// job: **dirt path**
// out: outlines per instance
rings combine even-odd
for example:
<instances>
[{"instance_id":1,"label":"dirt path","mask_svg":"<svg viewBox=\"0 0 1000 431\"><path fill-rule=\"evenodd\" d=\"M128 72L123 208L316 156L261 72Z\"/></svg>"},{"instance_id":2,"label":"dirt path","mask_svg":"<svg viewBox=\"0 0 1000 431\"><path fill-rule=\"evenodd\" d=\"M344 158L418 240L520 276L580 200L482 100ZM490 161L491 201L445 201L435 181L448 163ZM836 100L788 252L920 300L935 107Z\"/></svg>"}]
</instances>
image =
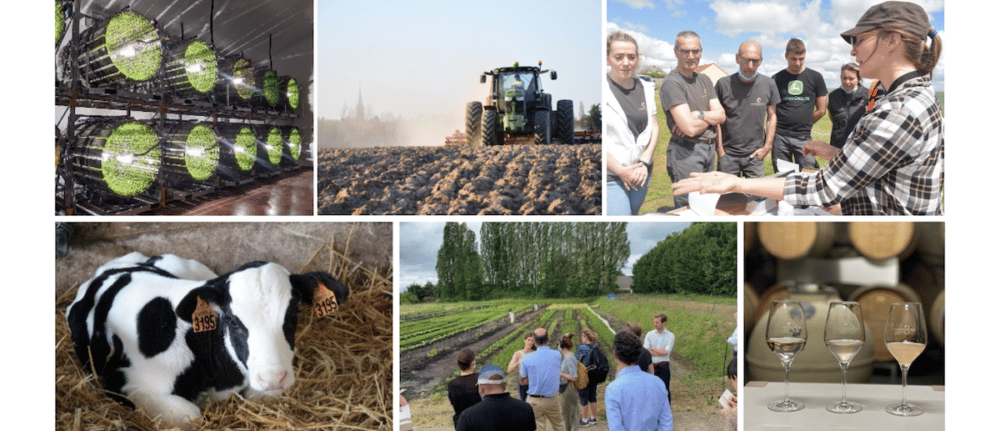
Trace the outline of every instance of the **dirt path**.
<instances>
[{"instance_id":1,"label":"dirt path","mask_svg":"<svg viewBox=\"0 0 1000 431\"><path fill-rule=\"evenodd\" d=\"M400 388L407 399L417 399L429 396L436 386L443 383L443 379L457 370L457 354L464 348L468 348L475 352L481 351L518 328L540 316L545 308L540 308L536 311L529 311L518 314L513 325L506 316L491 323L478 330L465 333L400 355ZM505 361L499 365L504 368L508 362ZM431 357L427 357L431 353L436 353Z\"/></svg>"}]
</instances>

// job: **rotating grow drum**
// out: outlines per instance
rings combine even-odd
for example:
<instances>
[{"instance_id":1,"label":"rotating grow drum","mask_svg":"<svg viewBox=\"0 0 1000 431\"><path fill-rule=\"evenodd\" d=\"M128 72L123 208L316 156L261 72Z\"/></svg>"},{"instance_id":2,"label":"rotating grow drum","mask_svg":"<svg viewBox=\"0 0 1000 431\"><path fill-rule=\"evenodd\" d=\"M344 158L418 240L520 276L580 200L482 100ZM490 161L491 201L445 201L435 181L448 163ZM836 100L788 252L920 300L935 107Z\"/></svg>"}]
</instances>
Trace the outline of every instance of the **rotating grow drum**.
<instances>
[{"instance_id":1,"label":"rotating grow drum","mask_svg":"<svg viewBox=\"0 0 1000 431\"><path fill-rule=\"evenodd\" d=\"M208 94L214 90L218 79L218 62L213 48L208 44L199 40L190 40L179 44L168 51L167 61L164 72L164 85L172 91L184 94Z\"/></svg>"},{"instance_id":2,"label":"rotating grow drum","mask_svg":"<svg viewBox=\"0 0 1000 431\"><path fill-rule=\"evenodd\" d=\"M281 105L290 112L296 112L300 105L300 89L297 80L289 76L283 76L279 78L280 101Z\"/></svg>"},{"instance_id":3,"label":"rotating grow drum","mask_svg":"<svg viewBox=\"0 0 1000 431\"><path fill-rule=\"evenodd\" d=\"M164 138L162 168L164 173L163 177L169 184L174 185L186 182L203 182L209 180L216 172L220 158L220 143L221 137L213 127L205 123L173 122L163 126L166 131Z\"/></svg>"},{"instance_id":4,"label":"rotating grow drum","mask_svg":"<svg viewBox=\"0 0 1000 431\"><path fill-rule=\"evenodd\" d=\"M285 140L285 145L286 149L285 154L285 162L288 164L297 164L301 156L303 145L303 139L298 128L293 126L285 126L283 135L288 137Z\"/></svg>"},{"instance_id":5,"label":"rotating grow drum","mask_svg":"<svg viewBox=\"0 0 1000 431\"><path fill-rule=\"evenodd\" d=\"M105 21L86 30L81 36L80 40L84 41L78 58L83 82L90 87L99 87L148 81L156 75L160 68L163 60L160 33L154 22L137 13L127 10L118 13Z\"/></svg>"},{"instance_id":6,"label":"rotating grow drum","mask_svg":"<svg viewBox=\"0 0 1000 431\"><path fill-rule=\"evenodd\" d=\"M280 80L277 72L271 69L259 69L256 71L255 82L260 83L260 88L256 90L255 106L266 109L276 109L280 107L280 102L282 101Z\"/></svg>"},{"instance_id":7,"label":"rotating grow drum","mask_svg":"<svg viewBox=\"0 0 1000 431\"><path fill-rule=\"evenodd\" d=\"M247 58L240 56L232 56L220 60L218 67L220 77L223 81L216 87L217 95L229 105L249 105L254 96L257 83L255 79L256 72L252 62Z\"/></svg>"},{"instance_id":8,"label":"rotating grow drum","mask_svg":"<svg viewBox=\"0 0 1000 431\"><path fill-rule=\"evenodd\" d=\"M234 180L249 178L252 174L256 161L258 148L257 137L251 125L241 125L233 124L218 126L222 136L220 151L220 156L218 170L219 175L227 179Z\"/></svg>"},{"instance_id":9,"label":"rotating grow drum","mask_svg":"<svg viewBox=\"0 0 1000 431\"><path fill-rule=\"evenodd\" d=\"M125 119L89 121L78 125L78 135L75 145L70 148L69 155L76 178L82 183L110 195L124 197L131 197L147 191L156 179L161 165L160 140L152 128L145 124Z\"/></svg>"},{"instance_id":10,"label":"rotating grow drum","mask_svg":"<svg viewBox=\"0 0 1000 431\"><path fill-rule=\"evenodd\" d=\"M268 172L273 172L278 170L285 152L285 147L281 130L278 126L265 125L261 125L256 127L257 133L259 146L258 151L258 164Z\"/></svg>"}]
</instances>

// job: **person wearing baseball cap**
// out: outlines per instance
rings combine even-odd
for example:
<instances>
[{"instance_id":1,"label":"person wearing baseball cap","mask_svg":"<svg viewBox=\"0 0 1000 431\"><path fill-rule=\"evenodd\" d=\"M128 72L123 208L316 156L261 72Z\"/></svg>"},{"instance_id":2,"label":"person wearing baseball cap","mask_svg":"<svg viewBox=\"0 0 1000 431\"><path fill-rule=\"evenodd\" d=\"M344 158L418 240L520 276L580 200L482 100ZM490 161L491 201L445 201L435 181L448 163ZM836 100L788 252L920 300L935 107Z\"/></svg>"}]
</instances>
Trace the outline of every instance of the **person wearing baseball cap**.
<instances>
[{"instance_id":1,"label":"person wearing baseball cap","mask_svg":"<svg viewBox=\"0 0 1000 431\"><path fill-rule=\"evenodd\" d=\"M699 174L672 184L675 194L696 191L711 193L738 192L782 200L796 206L830 207L839 204L844 215L941 215L944 177L944 141L943 118L929 78L942 52L941 36L929 23L928 15L921 6L909 2L889 1L874 6L866 11L855 27L840 34L851 46L862 77L874 80L872 89L880 83L887 89L883 96L869 102L867 110L848 137L842 150L816 140L806 143L805 152L831 161L816 173L794 173L785 178L747 179L715 172Z\"/></svg>"},{"instance_id":2,"label":"person wearing baseball cap","mask_svg":"<svg viewBox=\"0 0 1000 431\"><path fill-rule=\"evenodd\" d=\"M456 431L480 431L507 430L530 431L536 429L535 421L532 407L525 402L512 397L506 390L505 374L497 365L487 365L480 370L477 385L483 401L461 412L456 427Z\"/></svg>"}]
</instances>

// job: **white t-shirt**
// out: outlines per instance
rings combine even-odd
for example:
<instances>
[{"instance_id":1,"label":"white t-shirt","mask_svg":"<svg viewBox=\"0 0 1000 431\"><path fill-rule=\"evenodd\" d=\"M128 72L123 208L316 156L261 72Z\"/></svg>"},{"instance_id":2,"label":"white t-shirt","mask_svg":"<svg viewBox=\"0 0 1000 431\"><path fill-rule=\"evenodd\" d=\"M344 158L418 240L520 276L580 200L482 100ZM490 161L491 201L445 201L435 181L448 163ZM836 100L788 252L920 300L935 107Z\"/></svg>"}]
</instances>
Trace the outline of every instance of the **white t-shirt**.
<instances>
[{"instance_id":1,"label":"white t-shirt","mask_svg":"<svg viewBox=\"0 0 1000 431\"><path fill-rule=\"evenodd\" d=\"M670 358L669 353L672 351L675 340L675 336L668 330L664 329L662 333L655 330L648 332L645 337L643 346L648 350L652 351L653 348L666 350L668 354L664 356L652 356L652 363L669 362Z\"/></svg>"}]
</instances>

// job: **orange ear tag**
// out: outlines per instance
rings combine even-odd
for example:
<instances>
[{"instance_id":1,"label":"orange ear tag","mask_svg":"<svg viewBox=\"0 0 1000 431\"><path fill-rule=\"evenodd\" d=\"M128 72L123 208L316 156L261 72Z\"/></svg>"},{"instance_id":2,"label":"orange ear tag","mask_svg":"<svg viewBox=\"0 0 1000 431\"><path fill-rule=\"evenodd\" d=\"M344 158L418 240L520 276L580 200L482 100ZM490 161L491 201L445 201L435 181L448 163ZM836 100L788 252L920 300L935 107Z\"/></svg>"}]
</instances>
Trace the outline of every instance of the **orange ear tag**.
<instances>
[{"instance_id":1,"label":"orange ear tag","mask_svg":"<svg viewBox=\"0 0 1000 431\"><path fill-rule=\"evenodd\" d=\"M314 297L315 310L318 317L322 317L328 314L330 314L337 310L338 304L335 294L333 292L326 288L324 284L318 283Z\"/></svg>"},{"instance_id":2,"label":"orange ear tag","mask_svg":"<svg viewBox=\"0 0 1000 431\"><path fill-rule=\"evenodd\" d=\"M216 314L214 310L208 302L197 296L197 304L192 316L192 329L197 333L211 331L217 328Z\"/></svg>"},{"instance_id":3,"label":"orange ear tag","mask_svg":"<svg viewBox=\"0 0 1000 431\"><path fill-rule=\"evenodd\" d=\"M879 80L874 80L870 85L868 97L868 103L866 109L866 113L872 111L876 105L879 88Z\"/></svg>"}]
</instances>

